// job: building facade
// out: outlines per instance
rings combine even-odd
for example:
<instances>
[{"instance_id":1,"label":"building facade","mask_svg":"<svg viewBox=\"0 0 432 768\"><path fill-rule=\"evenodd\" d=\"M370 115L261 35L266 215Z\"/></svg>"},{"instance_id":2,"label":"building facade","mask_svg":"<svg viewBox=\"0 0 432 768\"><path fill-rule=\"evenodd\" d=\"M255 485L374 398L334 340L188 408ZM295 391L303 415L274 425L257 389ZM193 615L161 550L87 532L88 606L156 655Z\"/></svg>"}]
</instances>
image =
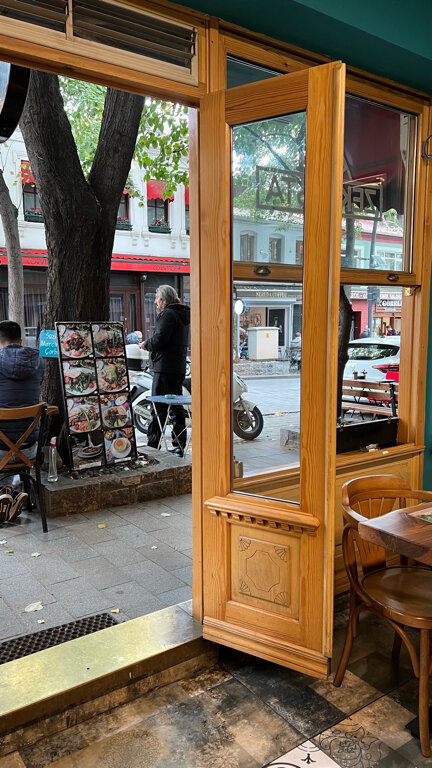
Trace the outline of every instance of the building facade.
<instances>
[{"instance_id":1,"label":"building facade","mask_svg":"<svg viewBox=\"0 0 432 768\"><path fill-rule=\"evenodd\" d=\"M155 320L155 293L157 286L164 283L172 285L188 305L190 300L189 217L189 189L180 186L169 199L163 199L163 183L155 181L144 182L138 168L134 166L130 172L135 188L141 193L144 203L142 207L138 205L138 197L130 196L126 188L120 202L112 257L110 285L110 320L124 322L126 332L141 330L144 337L151 334ZM24 270L25 310L26 335L29 343L34 344L41 323L46 300L46 284L47 256L44 225L35 181L32 174L21 133L18 129L5 147L0 146L5 179L8 183L12 201L18 209L18 224ZM8 317L7 258L3 228L0 220L0 320Z\"/></svg>"}]
</instances>

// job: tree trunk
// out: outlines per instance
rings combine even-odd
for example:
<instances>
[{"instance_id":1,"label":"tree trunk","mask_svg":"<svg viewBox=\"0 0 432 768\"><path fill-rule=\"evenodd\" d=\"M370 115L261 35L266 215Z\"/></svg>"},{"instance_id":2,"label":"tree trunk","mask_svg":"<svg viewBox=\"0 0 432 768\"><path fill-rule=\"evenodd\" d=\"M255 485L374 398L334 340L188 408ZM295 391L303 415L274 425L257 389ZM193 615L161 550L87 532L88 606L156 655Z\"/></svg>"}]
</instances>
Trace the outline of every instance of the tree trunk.
<instances>
[{"instance_id":1,"label":"tree trunk","mask_svg":"<svg viewBox=\"0 0 432 768\"><path fill-rule=\"evenodd\" d=\"M64 107L57 76L32 70L26 105L20 124L37 187L45 225L48 259L47 288L47 302L43 328L53 329L55 321L109 320L109 293L110 269L118 207L131 164L144 101L143 97L111 89L107 90L98 144L88 182L84 177L69 122ZM45 378L44 397L48 402L61 406L62 398L57 361L47 361L47 374Z\"/></svg>"},{"instance_id":2,"label":"tree trunk","mask_svg":"<svg viewBox=\"0 0 432 768\"><path fill-rule=\"evenodd\" d=\"M9 190L5 182L3 173L0 169L0 215L5 236L5 242L7 251L8 267L8 318L19 324L22 330L23 343L25 343L24 321L24 287L23 268L17 218L18 214L18 209L12 202Z\"/></svg>"}]
</instances>

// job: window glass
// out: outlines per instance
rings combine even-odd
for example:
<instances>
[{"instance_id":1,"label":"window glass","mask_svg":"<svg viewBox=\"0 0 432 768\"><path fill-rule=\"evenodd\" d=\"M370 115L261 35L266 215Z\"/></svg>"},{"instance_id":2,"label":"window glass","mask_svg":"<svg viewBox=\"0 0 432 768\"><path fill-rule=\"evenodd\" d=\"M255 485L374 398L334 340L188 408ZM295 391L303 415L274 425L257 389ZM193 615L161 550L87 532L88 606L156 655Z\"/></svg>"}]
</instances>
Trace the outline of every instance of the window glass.
<instances>
[{"instance_id":1,"label":"window glass","mask_svg":"<svg viewBox=\"0 0 432 768\"><path fill-rule=\"evenodd\" d=\"M344 170L341 268L372 269L392 272L411 270L411 248L414 178L414 162L416 119L413 115L348 95L345 102Z\"/></svg>"},{"instance_id":2,"label":"window glass","mask_svg":"<svg viewBox=\"0 0 432 768\"><path fill-rule=\"evenodd\" d=\"M42 216L39 197L36 188L35 184L31 183L23 184L23 196L24 218L27 220L31 220L31 217L37 215Z\"/></svg>"},{"instance_id":3,"label":"window glass","mask_svg":"<svg viewBox=\"0 0 432 768\"><path fill-rule=\"evenodd\" d=\"M147 200L147 218L148 226L157 226L164 225L168 226L168 200L164 200L157 198L155 199Z\"/></svg>"},{"instance_id":4,"label":"window glass","mask_svg":"<svg viewBox=\"0 0 432 768\"><path fill-rule=\"evenodd\" d=\"M301 264L303 259L304 181L305 163L306 116L304 112L238 126L233 129L232 164L233 259L242 262L251 261L262 263L278 261L285 264ZM285 248L282 249L281 237L285 239Z\"/></svg>"},{"instance_id":5,"label":"window glass","mask_svg":"<svg viewBox=\"0 0 432 768\"><path fill-rule=\"evenodd\" d=\"M245 492L244 481L250 481L254 475L279 467L298 468L300 448L300 392L302 349L302 283L279 282L275 283L235 281L233 297L233 388L232 392L233 456L233 488Z\"/></svg>"},{"instance_id":6,"label":"window glass","mask_svg":"<svg viewBox=\"0 0 432 768\"><path fill-rule=\"evenodd\" d=\"M226 61L227 71L227 88L231 88L250 83L277 76L282 73L252 63L228 56Z\"/></svg>"}]
</instances>

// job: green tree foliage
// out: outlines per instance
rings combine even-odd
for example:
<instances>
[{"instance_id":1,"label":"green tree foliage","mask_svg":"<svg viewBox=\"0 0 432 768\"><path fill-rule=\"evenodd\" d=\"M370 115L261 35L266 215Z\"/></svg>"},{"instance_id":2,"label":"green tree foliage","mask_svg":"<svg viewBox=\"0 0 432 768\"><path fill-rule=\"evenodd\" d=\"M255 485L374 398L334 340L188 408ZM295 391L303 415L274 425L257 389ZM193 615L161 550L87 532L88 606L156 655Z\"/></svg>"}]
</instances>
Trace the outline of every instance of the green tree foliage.
<instances>
[{"instance_id":1,"label":"green tree foliage","mask_svg":"<svg viewBox=\"0 0 432 768\"><path fill-rule=\"evenodd\" d=\"M178 185L188 183L188 172L184 162L188 155L188 109L183 105L146 98L138 132L133 161L141 170L143 181L153 179L165 181L164 194L167 198L174 192ZM88 178L98 143L107 89L103 86L61 77L60 82L61 91L85 177ZM128 185L131 195L140 197L140 191L134 187L133 182L129 178Z\"/></svg>"}]
</instances>

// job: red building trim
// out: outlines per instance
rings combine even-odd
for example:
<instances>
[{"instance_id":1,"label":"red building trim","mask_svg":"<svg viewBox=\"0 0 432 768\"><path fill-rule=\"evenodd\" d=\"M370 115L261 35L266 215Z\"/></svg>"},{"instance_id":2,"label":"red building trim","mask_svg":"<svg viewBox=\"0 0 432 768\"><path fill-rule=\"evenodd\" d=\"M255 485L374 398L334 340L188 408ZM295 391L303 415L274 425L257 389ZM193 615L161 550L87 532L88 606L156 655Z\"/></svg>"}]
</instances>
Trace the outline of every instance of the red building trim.
<instances>
[{"instance_id":1,"label":"red building trim","mask_svg":"<svg viewBox=\"0 0 432 768\"><path fill-rule=\"evenodd\" d=\"M136 256L131 254L112 254L111 270L115 271L158 272L190 274L190 264L189 259L175 259L164 257ZM36 267L42 267L46 268L48 264L47 254L46 250L38 250L22 249L23 266ZM0 265L7 266L7 257L5 248L0 248Z\"/></svg>"}]
</instances>

